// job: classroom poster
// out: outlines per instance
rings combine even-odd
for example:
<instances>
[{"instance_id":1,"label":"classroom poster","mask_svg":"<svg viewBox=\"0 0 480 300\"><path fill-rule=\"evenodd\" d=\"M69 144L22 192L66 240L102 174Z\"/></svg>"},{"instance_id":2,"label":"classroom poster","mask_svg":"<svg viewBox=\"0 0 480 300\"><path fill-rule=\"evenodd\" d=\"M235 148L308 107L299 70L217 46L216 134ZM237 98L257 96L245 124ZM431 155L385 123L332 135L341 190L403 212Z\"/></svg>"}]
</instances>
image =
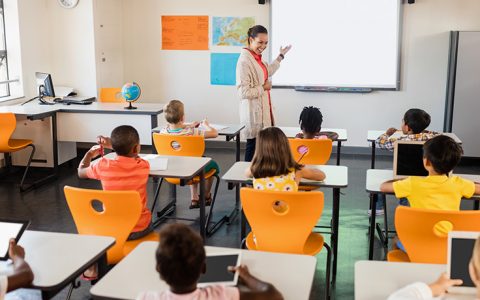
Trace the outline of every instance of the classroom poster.
<instances>
[{"instance_id":1,"label":"classroom poster","mask_svg":"<svg viewBox=\"0 0 480 300\"><path fill-rule=\"evenodd\" d=\"M246 46L248 37L247 34L249 28L255 25L255 19L252 17L212 17L212 46Z\"/></svg>"},{"instance_id":2,"label":"classroom poster","mask_svg":"<svg viewBox=\"0 0 480 300\"><path fill-rule=\"evenodd\" d=\"M211 53L211 68L210 66L211 74L211 85L236 85L236 66L240 53Z\"/></svg>"},{"instance_id":3,"label":"classroom poster","mask_svg":"<svg viewBox=\"0 0 480 300\"><path fill-rule=\"evenodd\" d=\"M162 50L209 50L209 16L162 16L161 20L162 30Z\"/></svg>"}]
</instances>

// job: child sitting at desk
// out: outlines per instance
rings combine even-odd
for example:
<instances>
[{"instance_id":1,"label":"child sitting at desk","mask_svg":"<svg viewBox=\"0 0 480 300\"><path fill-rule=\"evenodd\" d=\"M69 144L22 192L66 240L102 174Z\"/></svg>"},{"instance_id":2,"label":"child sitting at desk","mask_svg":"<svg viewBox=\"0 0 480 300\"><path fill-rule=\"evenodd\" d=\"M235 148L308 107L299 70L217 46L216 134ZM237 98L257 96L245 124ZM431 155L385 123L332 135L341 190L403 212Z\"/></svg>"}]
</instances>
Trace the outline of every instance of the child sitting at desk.
<instances>
[{"instance_id":1,"label":"child sitting at desk","mask_svg":"<svg viewBox=\"0 0 480 300\"><path fill-rule=\"evenodd\" d=\"M450 174L461 159L462 147L451 138L444 135L440 135L425 142L423 149L424 153L423 164L429 175L425 177L412 176L402 180L384 182L380 187L381 192L388 193L394 193L397 198L407 197L411 207L427 209L448 210L458 211L460 207L461 198L469 198L476 194L480 194L480 185L469 180ZM448 225L439 223L436 228L440 231L445 233L452 229ZM402 244L397 242L398 248L406 252Z\"/></svg>"},{"instance_id":2,"label":"child sitting at desk","mask_svg":"<svg viewBox=\"0 0 480 300\"><path fill-rule=\"evenodd\" d=\"M253 188L263 190L286 191L298 191L298 186L302 178L320 181L325 180L325 174L320 170L312 168L308 168L300 164L293 159L288 140L283 131L276 127L269 127L260 131L257 137L255 153L250 167L246 171L247 177L253 177Z\"/></svg>"},{"instance_id":3,"label":"child sitting at desk","mask_svg":"<svg viewBox=\"0 0 480 300\"><path fill-rule=\"evenodd\" d=\"M323 116L321 112L317 107L310 106L308 107L304 107L300 115L299 120L299 124L302 132L297 134L295 138L316 139L330 139L334 141L338 139L338 133L328 131L322 132L321 127L323 120Z\"/></svg>"},{"instance_id":4,"label":"child sitting at desk","mask_svg":"<svg viewBox=\"0 0 480 300\"><path fill-rule=\"evenodd\" d=\"M140 142L139 135L136 129L131 126L126 125L122 125L113 130L110 138L101 136L98 137L99 144L92 147L85 155L78 168L78 176L81 178L88 178L100 180L104 190L133 190L139 192L142 203L142 211L139 219L129 236L127 240L134 240L139 239L147 235L153 231L153 227L151 223L151 213L147 206L147 184L149 175L150 167L149 163L138 156L140 149ZM91 164L92 159L103 154L103 148L112 149L116 152L116 157L113 159L102 157L95 164ZM96 278L96 268L91 268L83 274L85 279L92 280Z\"/></svg>"},{"instance_id":5,"label":"child sitting at desk","mask_svg":"<svg viewBox=\"0 0 480 300\"><path fill-rule=\"evenodd\" d=\"M388 300L412 300L416 299L421 300L434 299L438 299L447 293L447 289L453 286L462 284L462 280L448 278L446 273L442 273L436 281L428 285L422 282L415 282L395 292L389 296ZM471 278L477 289L476 299L480 299L480 236L476 241L470 262L469 267L470 278Z\"/></svg>"},{"instance_id":6,"label":"child sitting at desk","mask_svg":"<svg viewBox=\"0 0 480 300\"><path fill-rule=\"evenodd\" d=\"M185 118L184 111L184 104L178 100L171 100L164 108L164 114L168 125L160 131L160 134L164 134L182 136L200 135L207 139L208 138L215 138L219 135L215 128L211 127L207 120L205 120L200 124L198 121L191 124L187 124L184 122ZM190 209L199 208L199 203L198 184L190 185L191 193L191 200ZM212 176L206 180L206 188L205 205L211 205L212 199L211 190L214 177ZM205 168L205 173L208 173L210 170L215 169L217 175L219 172L219 165L212 159ZM199 125L202 125L203 129L198 129Z\"/></svg>"},{"instance_id":7,"label":"child sitting at desk","mask_svg":"<svg viewBox=\"0 0 480 300\"><path fill-rule=\"evenodd\" d=\"M224 300L249 299L273 299L271 300L283 299L279 291L272 285L256 278L250 274L248 268L244 265L237 267L230 267L229 270L239 272L239 282L247 288L245 289L240 289L236 287L229 287L221 285L215 285L202 288L197 288L197 282L201 274L205 272L207 267L205 263L206 255L201 237L189 227L183 224L170 224L163 227L160 233L160 242L156 254L156 258L157 264L156 269L160 275L160 278L170 286L170 290L161 292L153 291L143 292L138 295L137 300L161 300L166 299L173 300L177 299L192 300L209 300L220 299Z\"/></svg>"},{"instance_id":8,"label":"child sitting at desk","mask_svg":"<svg viewBox=\"0 0 480 300\"><path fill-rule=\"evenodd\" d=\"M9 249L8 251L9 257L12 261L13 265L13 271L8 273L4 275L0 273L0 300L4 299L7 292L9 292L19 288L28 287L31 283L33 281L34 275L29 265L24 261L25 254L24 249L20 246L17 245L14 239L9 240Z\"/></svg>"}]
</instances>

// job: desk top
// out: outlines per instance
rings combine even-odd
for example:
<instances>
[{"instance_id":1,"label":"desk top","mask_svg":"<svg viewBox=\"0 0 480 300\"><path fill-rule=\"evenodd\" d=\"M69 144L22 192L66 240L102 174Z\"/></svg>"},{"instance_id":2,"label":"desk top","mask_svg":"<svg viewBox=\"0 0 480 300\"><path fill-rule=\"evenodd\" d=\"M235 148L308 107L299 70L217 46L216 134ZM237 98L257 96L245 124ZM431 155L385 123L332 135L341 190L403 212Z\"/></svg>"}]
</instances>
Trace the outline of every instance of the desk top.
<instances>
[{"instance_id":1,"label":"desk top","mask_svg":"<svg viewBox=\"0 0 480 300\"><path fill-rule=\"evenodd\" d=\"M94 102L88 105L73 105L75 104L67 105L62 104L46 105L41 105L34 101L23 105L0 106L0 112L12 112L18 115L24 115L28 117L36 117L38 118L48 116L56 112L77 113L101 113L128 114L157 115L163 112L164 103L136 103L134 106L138 108L134 110L128 110L123 107L128 106L124 103L110 103Z\"/></svg>"},{"instance_id":2,"label":"desk top","mask_svg":"<svg viewBox=\"0 0 480 300\"><path fill-rule=\"evenodd\" d=\"M218 135L223 136L234 136L238 134L243 128L244 130L245 125L235 124L216 124L223 127L226 126L226 128L224 128L218 131ZM152 129L152 132L157 133L161 131L164 126L159 126Z\"/></svg>"},{"instance_id":3,"label":"desk top","mask_svg":"<svg viewBox=\"0 0 480 300\"><path fill-rule=\"evenodd\" d=\"M283 295L285 299L309 299L310 292L316 267L316 258L312 256L253 251L206 246L206 253L216 253L236 251L242 251L241 262L248 266L251 273L264 281L272 283ZM90 291L95 299L134 299L142 291L155 290L162 291L168 288L167 284L159 278L159 274L155 271L155 253L158 242L144 242L137 247L98 282Z\"/></svg>"},{"instance_id":4,"label":"desk top","mask_svg":"<svg viewBox=\"0 0 480 300\"><path fill-rule=\"evenodd\" d=\"M328 165L310 165L307 167L316 168L322 170L326 175L325 181L315 181L306 179L302 179L300 183L303 185L307 185L325 187L339 188L343 188L348 186L348 168L344 166ZM237 183L250 183L252 180L252 178L248 178L245 174L245 170L249 167L251 163L242 161L241 162L237 162L223 175L222 179L228 182Z\"/></svg>"},{"instance_id":5,"label":"desk top","mask_svg":"<svg viewBox=\"0 0 480 300\"><path fill-rule=\"evenodd\" d=\"M385 300L391 294L397 290L402 288L409 284L416 282L424 282L428 284L435 281L439 277L441 273L446 271L446 265L410 263L402 263L379 261L357 261L355 264L355 300ZM474 299L470 296L464 295L450 295L446 298L441 299Z\"/></svg>"},{"instance_id":6,"label":"desk top","mask_svg":"<svg viewBox=\"0 0 480 300\"><path fill-rule=\"evenodd\" d=\"M321 131L330 131L338 133L338 137L337 141L347 141L348 137L346 129L330 128L324 128L322 127ZM281 126L283 127L279 127L285 134L288 138L293 138L302 130L298 127L285 127Z\"/></svg>"},{"instance_id":7,"label":"desk top","mask_svg":"<svg viewBox=\"0 0 480 300\"><path fill-rule=\"evenodd\" d=\"M383 182L394 179L393 170L377 169L367 169L366 184L366 188L367 192L372 193L380 193L380 186ZM475 182L480 182L480 175L464 174L452 174Z\"/></svg>"},{"instance_id":8,"label":"desk top","mask_svg":"<svg viewBox=\"0 0 480 300\"><path fill-rule=\"evenodd\" d=\"M367 141L371 142L376 140L379 136L385 133L385 131L379 130L369 130L367 133ZM461 144L463 142L453 133L442 133L442 134L450 137L456 141L456 142Z\"/></svg>"},{"instance_id":9,"label":"desk top","mask_svg":"<svg viewBox=\"0 0 480 300\"><path fill-rule=\"evenodd\" d=\"M25 231L18 243L25 248L26 256L25 258L33 270L34 276L33 287L44 290L54 290L67 284L77 277L93 263L101 257L115 242L114 237L96 236L36 231ZM5 262L0 262L0 269L8 268Z\"/></svg>"},{"instance_id":10,"label":"desk top","mask_svg":"<svg viewBox=\"0 0 480 300\"><path fill-rule=\"evenodd\" d=\"M156 170L154 171L150 170L149 175L157 177L164 177L175 178L188 179L193 177L211 161L211 158L205 157L174 156L170 156L158 155L159 158L168 158L167 170ZM109 159L114 159L116 156L116 154L112 152L104 156ZM143 157L150 154L140 154L140 157ZM98 160L97 158L94 162Z\"/></svg>"}]
</instances>

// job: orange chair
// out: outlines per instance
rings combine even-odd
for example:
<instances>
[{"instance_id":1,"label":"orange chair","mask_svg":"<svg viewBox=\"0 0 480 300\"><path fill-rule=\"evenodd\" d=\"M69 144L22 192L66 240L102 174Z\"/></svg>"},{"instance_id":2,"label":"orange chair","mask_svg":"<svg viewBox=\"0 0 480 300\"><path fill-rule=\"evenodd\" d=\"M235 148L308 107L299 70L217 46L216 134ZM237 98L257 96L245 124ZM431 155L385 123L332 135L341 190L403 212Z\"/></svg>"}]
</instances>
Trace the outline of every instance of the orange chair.
<instances>
[{"instance_id":1,"label":"orange chair","mask_svg":"<svg viewBox=\"0 0 480 300\"><path fill-rule=\"evenodd\" d=\"M153 133L153 140L155 148L158 154L162 155L177 156L187 156L200 157L204 154L205 148L204 136L179 136ZM216 170L211 170L204 174L205 180L213 176L216 180L215 187L210 208L205 225L206 229L208 235L212 235L222 224L229 219L225 216L223 217L210 228L209 224L210 224L213 212L213 209L217 194L220 180L217 174L215 174ZM176 185L182 184L181 180L176 178L166 178L165 180L170 183ZM162 181L160 181L154 198L154 202L152 206L152 212L155 207ZM189 185L200 183L200 177L197 176L184 184Z\"/></svg>"},{"instance_id":2,"label":"orange chair","mask_svg":"<svg viewBox=\"0 0 480 300\"><path fill-rule=\"evenodd\" d=\"M332 151L332 140L328 139L294 139L290 138L289 141L291 151L293 156L296 161L302 164L313 165L323 165L327 163L330 158Z\"/></svg>"},{"instance_id":3,"label":"orange chair","mask_svg":"<svg viewBox=\"0 0 480 300\"><path fill-rule=\"evenodd\" d=\"M127 241L127 238L138 221L142 210L142 206L140 196L137 191L109 191L75 188L76 187L65 186L64 191L67 202L77 228L79 234L91 235L110 236L115 238L116 242L113 247L107 251L107 260L108 264L116 264L139 244L145 241L158 241L159 237L157 233L153 232L142 238L137 240ZM101 208L98 212L98 207L94 207L96 201Z\"/></svg>"},{"instance_id":4,"label":"orange chair","mask_svg":"<svg viewBox=\"0 0 480 300\"><path fill-rule=\"evenodd\" d=\"M100 96L99 98L100 102L113 103L122 103L125 101L121 96L121 88L101 88L100 91Z\"/></svg>"},{"instance_id":5,"label":"orange chair","mask_svg":"<svg viewBox=\"0 0 480 300\"><path fill-rule=\"evenodd\" d=\"M408 254L400 250L393 250L387 253L387 260L395 262L411 262L420 263L443 264L447 264L447 234L436 233L436 225L440 222L444 223L449 222L453 231L480 231L480 211L449 211L422 209L400 206L396 208L395 217L395 224L398 236L406 250Z\"/></svg>"},{"instance_id":6,"label":"orange chair","mask_svg":"<svg viewBox=\"0 0 480 300\"><path fill-rule=\"evenodd\" d=\"M242 188L240 192L241 203L246 217L253 231L248 234L246 241L247 249L254 250L311 255L315 255L321 251L324 246L327 250L326 283L326 294L328 299L330 286L331 250L321 234L312 232L312 230L320 218L322 214L324 206L324 196L323 192L316 191L308 193L302 192L282 192L263 190L257 190L250 188Z\"/></svg>"},{"instance_id":7,"label":"orange chair","mask_svg":"<svg viewBox=\"0 0 480 300\"><path fill-rule=\"evenodd\" d=\"M14 113L0 113L0 153L5 153L5 160L7 167L11 164L9 154L13 152L19 151L24 149L27 147L33 147L21 181L20 186L20 190L24 192L24 182L27 173L32 161L35 151L35 147L32 140L24 139L10 139L11 136L15 130L16 126L16 119Z\"/></svg>"}]
</instances>

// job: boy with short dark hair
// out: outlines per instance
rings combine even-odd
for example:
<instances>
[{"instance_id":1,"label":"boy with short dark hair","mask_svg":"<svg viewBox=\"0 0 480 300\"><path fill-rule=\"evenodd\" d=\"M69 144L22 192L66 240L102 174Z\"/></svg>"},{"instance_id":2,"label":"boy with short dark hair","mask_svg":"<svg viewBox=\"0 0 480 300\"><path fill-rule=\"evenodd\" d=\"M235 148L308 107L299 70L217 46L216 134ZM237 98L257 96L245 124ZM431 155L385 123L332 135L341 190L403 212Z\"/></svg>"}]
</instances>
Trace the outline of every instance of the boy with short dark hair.
<instances>
[{"instance_id":1,"label":"boy with short dark hair","mask_svg":"<svg viewBox=\"0 0 480 300\"><path fill-rule=\"evenodd\" d=\"M296 138L315 139L330 139L334 141L338 139L338 134L334 132L328 131L321 131L321 127L323 122L323 116L319 108L311 106L307 107L304 107L300 115L299 120L299 124L302 131L295 136Z\"/></svg>"},{"instance_id":2,"label":"boy with short dark hair","mask_svg":"<svg viewBox=\"0 0 480 300\"><path fill-rule=\"evenodd\" d=\"M201 237L189 227L183 224L170 224L163 227L160 233L160 242L156 253L157 269L161 277L170 287L170 291L159 292L155 291L143 292L137 296L137 300L160 300L167 299L171 300L180 299L213 300L220 299L224 300L245 299L265 299L278 300L284 298L273 285L261 281L250 274L246 266L234 267L229 268L230 271L239 271L239 281L248 288L242 289L220 285L215 285L204 288L197 288L197 282L201 274L205 272L206 268L205 260L206 256L205 251Z\"/></svg>"},{"instance_id":3,"label":"boy with short dark hair","mask_svg":"<svg viewBox=\"0 0 480 300\"><path fill-rule=\"evenodd\" d=\"M398 136L393 134L397 133L397 128L389 128L385 133L378 137L375 143L377 148L393 151L395 142L398 140L415 141L426 141L435 136L439 133L431 131L427 131L426 128L430 125L431 119L429 114L423 110L415 108L408 110L404 115L402 122L401 128L402 134Z\"/></svg>"}]
</instances>

